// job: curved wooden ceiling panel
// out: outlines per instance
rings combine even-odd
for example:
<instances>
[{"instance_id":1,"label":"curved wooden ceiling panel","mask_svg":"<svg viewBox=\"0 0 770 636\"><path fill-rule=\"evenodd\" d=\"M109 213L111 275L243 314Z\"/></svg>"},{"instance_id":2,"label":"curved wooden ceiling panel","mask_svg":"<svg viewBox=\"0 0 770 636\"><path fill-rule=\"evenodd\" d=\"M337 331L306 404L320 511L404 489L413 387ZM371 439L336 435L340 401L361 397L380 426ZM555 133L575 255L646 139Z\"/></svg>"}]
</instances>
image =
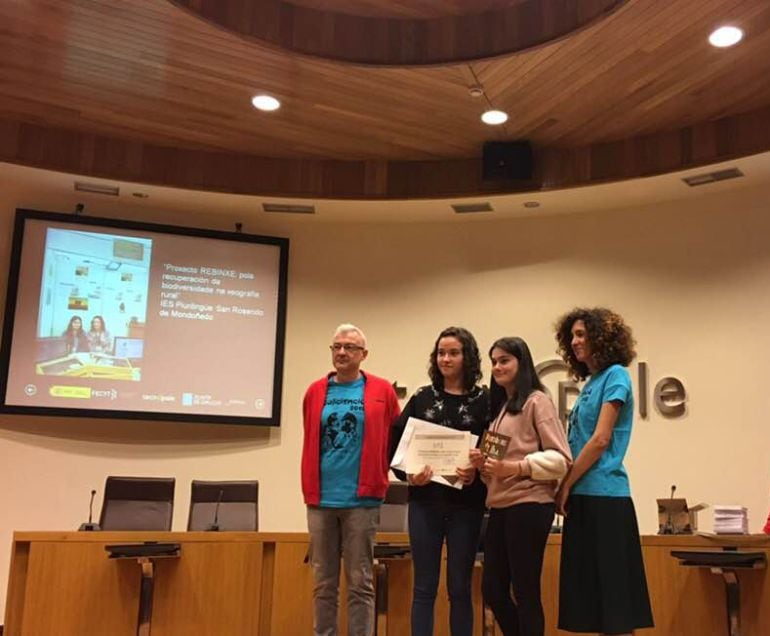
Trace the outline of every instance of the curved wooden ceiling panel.
<instances>
[{"instance_id":1,"label":"curved wooden ceiling panel","mask_svg":"<svg viewBox=\"0 0 770 636\"><path fill-rule=\"evenodd\" d=\"M464 0L463 0L290 0L293 5L322 10L331 10L336 13L379 18L408 18L421 19L465 15L471 12L469 8L476 13L482 13L487 11L503 9L528 0Z\"/></svg>"},{"instance_id":2,"label":"curved wooden ceiling panel","mask_svg":"<svg viewBox=\"0 0 770 636\"><path fill-rule=\"evenodd\" d=\"M0 160L136 181L255 194L344 198L430 197L557 187L659 173L770 149L770 82L766 81L770 52L770 4L764 0L681 0L665 3L648 0L628 0L620 10L573 35L531 50L473 63L413 68L364 67L297 55L229 33L164 0L27 0L0 4ZM529 139L536 149L537 179L528 185L481 181L481 149L485 141ZM747 40L731 50L715 50L705 41L710 29L727 21L745 28ZM248 101L258 91L281 98L283 107L271 115L255 111ZM501 127L488 127L479 122L480 113L491 107L506 109L511 119ZM328 0L331 7L385 7L389 0ZM435 10L438 0L397 0L394 5ZM469 86L482 86L483 97L470 97Z\"/></svg>"},{"instance_id":3,"label":"curved wooden ceiling panel","mask_svg":"<svg viewBox=\"0 0 770 636\"><path fill-rule=\"evenodd\" d=\"M482 164L478 158L431 161L351 161L275 158L220 151L197 150L146 143L25 123L0 121L0 161L135 182L223 192L322 199L392 199L439 198L547 190L651 176L759 153L770 149L770 107L681 129L612 142L572 148L543 148L536 151L534 179L527 182L490 181L482 179Z\"/></svg>"},{"instance_id":4,"label":"curved wooden ceiling panel","mask_svg":"<svg viewBox=\"0 0 770 636\"><path fill-rule=\"evenodd\" d=\"M432 17L392 17L383 2L361 3L342 3L349 11L357 6L368 8L368 15L340 12L335 2L307 4L281 0L168 0L207 20L232 32L287 51L332 60L359 64L401 66L455 63L493 57L525 50L567 36L606 16L623 4L627 0L515 0L507 2L480 3L488 9L481 11L474 1L466 3L467 11L461 14L449 12ZM402 1L400 6L420 8L420 0ZM440 7L434 2L429 5L435 13ZM379 9L379 15L372 13L372 9ZM456 3L449 8L460 8Z\"/></svg>"}]
</instances>

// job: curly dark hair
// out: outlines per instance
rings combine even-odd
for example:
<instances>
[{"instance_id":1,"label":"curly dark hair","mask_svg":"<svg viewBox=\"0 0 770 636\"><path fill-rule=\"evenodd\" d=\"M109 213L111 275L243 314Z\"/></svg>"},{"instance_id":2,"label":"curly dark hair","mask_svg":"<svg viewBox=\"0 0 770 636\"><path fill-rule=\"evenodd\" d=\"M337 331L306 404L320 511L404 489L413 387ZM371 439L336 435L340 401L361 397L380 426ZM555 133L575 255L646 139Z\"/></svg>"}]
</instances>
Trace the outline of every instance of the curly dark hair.
<instances>
[{"instance_id":1,"label":"curly dark hair","mask_svg":"<svg viewBox=\"0 0 770 636\"><path fill-rule=\"evenodd\" d=\"M575 379L585 379L590 373L587 365L577 360L572 348L572 327L576 321L582 320L585 325L592 356L597 370L602 370L613 364L619 364L625 367L636 357L635 342L630 328L620 315L606 308L576 308L560 318L555 325L556 332L555 337L558 344L557 352L569 366Z\"/></svg>"},{"instance_id":2,"label":"curly dark hair","mask_svg":"<svg viewBox=\"0 0 770 636\"><path fill-rule=\"evenodd\" d=\"M429 359L428 372L432 385L439 389L443 389L444 381L437 362L437 353L440 340L446 337L453 337L461 342L463 357L463 386L466 391L472 390L482 378L480 354L476 340L469 330L459 327L449 327L441 331L436 340Z\"/></svg>"}]
</instances>

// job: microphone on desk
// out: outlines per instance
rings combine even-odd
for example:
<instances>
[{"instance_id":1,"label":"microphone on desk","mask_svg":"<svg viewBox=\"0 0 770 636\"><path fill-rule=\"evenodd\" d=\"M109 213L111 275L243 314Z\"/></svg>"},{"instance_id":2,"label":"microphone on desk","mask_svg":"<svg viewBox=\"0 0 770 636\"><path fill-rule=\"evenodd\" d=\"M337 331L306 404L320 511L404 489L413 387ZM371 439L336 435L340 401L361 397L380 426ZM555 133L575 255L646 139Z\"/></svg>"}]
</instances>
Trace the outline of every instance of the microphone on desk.
<instances>
[{"instance_id":1,"label":"microphone on desk","mask_svg":"<svg viewBox=\"0 0 770 636\"><path fill-rule=\"evenodd\" d=\"M218 522L218 516L219 510L223 495L223 489L220 489L219 492L218 499L216 503L213 522L206 527L206 531L219 531L220 529Z\"/></svg>"},{"instance_id":2,"label":"microphone on desk","mask_svg":"<svg viewBox=\"0 0 770 636\"><path fill-rule=\"evenodd\" d=\"M79 531L97 531L101 530L100 526L92 521L93 505L94 498L96 493L96 489L92 489L91 494L89 506L89 514L87 523L82 523L79 527Z\"/></svg>"},{"instance_id":3,"label":"microphone on desk","mask_svg":"<svg viewBox=\"0 0 770 636\"><path fill-rule=\"evenodd\" d=\"M672 506L669 505L668 508L666 522L660 534L674 534L674 527L672 513ZM673 500L676 489L676 485L672 485L669 499Z\"/></svg>"}]
</instances>

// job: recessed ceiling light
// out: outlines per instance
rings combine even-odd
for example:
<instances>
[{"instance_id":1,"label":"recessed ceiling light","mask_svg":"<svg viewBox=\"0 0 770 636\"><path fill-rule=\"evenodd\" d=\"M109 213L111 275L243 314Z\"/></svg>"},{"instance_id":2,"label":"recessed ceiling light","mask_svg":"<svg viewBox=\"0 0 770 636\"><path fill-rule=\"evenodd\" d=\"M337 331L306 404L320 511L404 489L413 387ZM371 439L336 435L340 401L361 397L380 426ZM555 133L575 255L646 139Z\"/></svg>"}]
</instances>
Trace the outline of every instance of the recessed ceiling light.
<instances>
[{"instance_id":1,"label":"recessed ceiling light","mask_svg":"<svg viewBox=\"0 0 770 636\"><path fill-rule=\"evenodd\" d=\"M716 47L723 48L732 46L738 43L743 37L743 32L740 28L733 26L722 26L711 33L709 37L709 43Z\"/></svg>"},{"instance_id":2,"label":"recessed ceiling light","mask_svg":"<svg viewBox=\"0 0 770 636\"><path fill-rule=\"evenodd\" d=\"M251 101L254 107L263 111L276 111L281 105L279 100L271 96L262 94L254 96Z\"/></svg>"},{"instance_id":3,"label":"recessed ceiling light","mask_svg":"<svg viewBox=\"0 0 770 636\"><path fill-rule=\"evenodd\" d=\"M470 96L476 98L476 97L480 97L484 94L484 90L483 89L480 85L473 85L468 88Z\"/></svg>"},{"instance_id":4,"label":"recessed ceiling light","mask_svg":"<svg viewBox=\"0 0 770 636\"><path fill-rule=\"evenodd\" d=\"M508 116L505 112L498 110L489 110L480 115L483 122L489 125L499 125L504 123L508 120Z\"/></svg>"}]
</instances>

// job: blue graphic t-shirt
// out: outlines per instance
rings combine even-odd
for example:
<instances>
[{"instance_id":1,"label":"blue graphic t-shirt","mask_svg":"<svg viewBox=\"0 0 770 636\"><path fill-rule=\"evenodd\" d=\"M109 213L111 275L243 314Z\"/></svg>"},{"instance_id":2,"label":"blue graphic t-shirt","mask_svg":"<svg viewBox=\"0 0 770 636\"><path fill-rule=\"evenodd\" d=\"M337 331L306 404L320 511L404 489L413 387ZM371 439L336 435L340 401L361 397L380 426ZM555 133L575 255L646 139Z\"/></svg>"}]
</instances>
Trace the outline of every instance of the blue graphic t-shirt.
<instances>
[{"instance_id":1,"label":"blue graphic t-shirt","mask_svg":"<svg viewBox=\"0 0 770 636\"><path fill-rule=\"evenodd\" d=\"M362 506L375 506L381 503L377 498L358 498L357 493L364 427L364 379L362 377L350 383L338 383L330 377L325 404L322 412L320 462L321 507L344 508Z\"/></svg>"},{"instance_id":2,"label":"blue graphic t-shirt","mask_svg":"<svg viewBox=\"0 0 770 636\"><path fill-rule=\"evenodd\" d=\"M576 458L595 431L602 405L607 402L618 401L622 404L608 447L596 462L575 484L571 492L575 494L585 495L630 497L629 481L623 462L630 439L632 426L634 403L630 377L627 370L620 365L614 364L590 377L580 394L574 407L570 413L568 439L572 454Z\"/></svg>"}]
</instances>

